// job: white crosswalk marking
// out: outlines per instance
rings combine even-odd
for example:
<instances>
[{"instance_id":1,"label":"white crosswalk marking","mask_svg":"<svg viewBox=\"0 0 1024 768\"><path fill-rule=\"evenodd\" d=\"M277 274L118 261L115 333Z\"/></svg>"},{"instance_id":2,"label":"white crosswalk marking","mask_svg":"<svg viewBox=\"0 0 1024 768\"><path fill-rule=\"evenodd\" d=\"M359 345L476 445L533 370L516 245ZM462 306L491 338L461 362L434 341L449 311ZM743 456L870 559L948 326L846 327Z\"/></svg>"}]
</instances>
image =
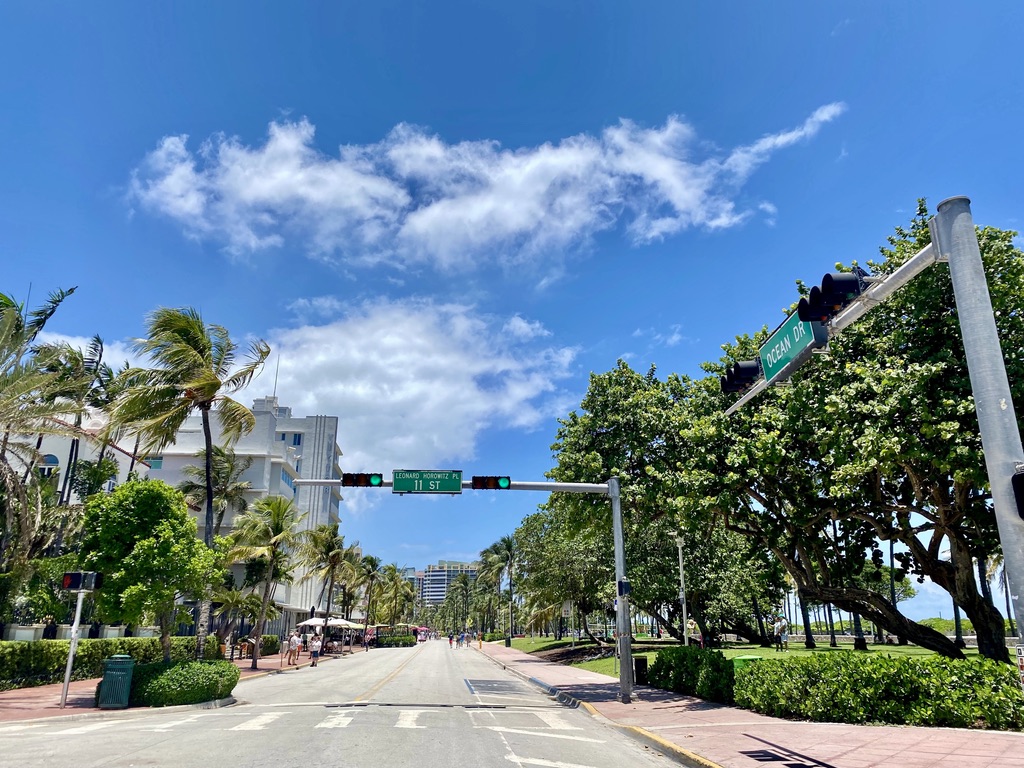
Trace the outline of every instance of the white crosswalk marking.
<instances>
[{"instance_id":1,"label":"white crosswalk marking","mask_svg":"<svg viewBox=\"0 0 1024 768\"><path fill-rule=\"evenodd\" d=\"M352 721L352 716L346 713L334 713L323 720L314 727L319 728L343 728L348 726Z\"/></svg>"},{"instance_id":2,"label":"white crosswalk marking","mask_svg":"<svg viewBox=\"0 0 1024 768\"><path fill-rule=\"evenodd\" d=\"M55 731L53 735L67 735L84 734L117 725L118 723L106 721L88 724L66 729Z\"/></svg>"},{"instance_id":3,"label":"white crosswalk marking","mask_svg":"<svg viewBox=\"0 0 1024 768\"><path fill-rule=\"evenodd\" d=\"M268 713L257 716L243 723L228 730L235 731L262 730L282 716L283 713Z\"/></svg>"},{"instance_id":4,"label":"white crosswalk marking","mask_svg":"<svg viewBox=\"0 0 1024 768\"><path fill-rule=\"evenodd\" d=\"M483 726L486 728L495 732L502 733L510 733L557 739L596 743L606 743L602 740L564 734L552 733L542 729L530 729L512 728L497 726Z\"/></svg>"},{"instance_id":5,"label":"white crosswalk marking","mask_svg":"<svg viewBox=\"0 0 1024 768\"><path fill-rule=\"evenodd\" d=\"M403 710L399 712L398 721L395 726L397 728L424 728L427 726L417 725L416 721L419 715L422 714L423 710Z\"/></svg>"},{"instance_id":6,"label":"white crosswalk marking","mask_svg":"<svg viewBox=\"0 0 1024 768\"><path fill-rule=\"evenodd\" d=\"M583 730L579 727L570 725L565 721L560 713L554 712L536 712L536 716L546 723L549 728L556 730Z\"/></svg>"},{"instance_id":7,"label":"white crosswalk marking","mask_svg":"<svg viewBox=\"0 0 1024 768\"><path fill-rule=\"evenodd\" d=\"M527 758L511 754L505 756L506 759L520 765L531 765L540 766L544 768L593 768L593 766L583 765L558 761L552 761L540 758Z\"/></svg>"},{"instance_id":8,"label":"white crosswalk marking","mask_svg":"<svg viewBox=\"0 0 1024 768\"><path fill-rule=\"evenodd\" d=\"M151 727L143 727L138 729L143 731L158 732L165 732L177 726L190 724L195 722L203 715L193 715L183 719L164 723Z\"/></svg>"}]
</instances>

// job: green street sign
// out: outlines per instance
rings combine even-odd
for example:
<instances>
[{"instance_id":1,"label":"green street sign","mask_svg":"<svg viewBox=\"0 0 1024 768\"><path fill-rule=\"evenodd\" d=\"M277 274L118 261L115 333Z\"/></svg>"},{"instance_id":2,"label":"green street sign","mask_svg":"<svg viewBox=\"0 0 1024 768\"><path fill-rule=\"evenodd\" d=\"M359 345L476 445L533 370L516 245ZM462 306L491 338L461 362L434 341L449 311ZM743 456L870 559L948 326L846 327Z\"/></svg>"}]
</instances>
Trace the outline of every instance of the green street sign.
<instances>
[{"instance_id":1,"label":"green street sign","mask_svg":"<svg viewBox=\"0 0 1024 768\"><path fill-rule=\"evenodd\" d=\"M462 470L405 470L395 469L393 473L393 480L392 491L397 494L414 493L434 493L457 494L462 492Z\"/></svg>"},{"instance_id":2,"label":"green street sign","mask_svg":"<svg viewBox=\"0 0 1024 768\"><path fill-rule=\"evenodd\" d=\"M827 330L821 322L802 322L795 311L759 350L761 365L767 385L788 378L809 357L813 349L824 346L828 340Z\"/></svg>"}]
</instances>

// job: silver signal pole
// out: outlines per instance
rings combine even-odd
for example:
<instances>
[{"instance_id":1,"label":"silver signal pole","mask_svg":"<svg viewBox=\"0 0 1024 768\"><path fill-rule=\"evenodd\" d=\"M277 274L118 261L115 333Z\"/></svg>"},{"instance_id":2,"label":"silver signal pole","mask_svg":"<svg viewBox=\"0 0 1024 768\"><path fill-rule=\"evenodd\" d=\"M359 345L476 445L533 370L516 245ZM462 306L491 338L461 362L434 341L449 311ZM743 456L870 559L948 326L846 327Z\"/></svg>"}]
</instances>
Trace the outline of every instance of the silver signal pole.
<instances>
[{"instance_id":1,"label":"silver signal pole","mask_svg":"<svg viewBox=\"0 0 1024 768\"><path fill-rule=\"evenodd\" d=\"M1024 521L1017 515L1017 502L1012 485L1012 475L1024 467L1024 453L998 336L975 228L968 197L952 197L938 204L938 214L929 222L932 239L941 257L948 260L975 406L979 423L984 456L1014 612L1020 617L1024 608L1020 590L1024 587ZM1024 641L1024 627L1018 622L1019 637Z\"/></svg>"}]
</instances>

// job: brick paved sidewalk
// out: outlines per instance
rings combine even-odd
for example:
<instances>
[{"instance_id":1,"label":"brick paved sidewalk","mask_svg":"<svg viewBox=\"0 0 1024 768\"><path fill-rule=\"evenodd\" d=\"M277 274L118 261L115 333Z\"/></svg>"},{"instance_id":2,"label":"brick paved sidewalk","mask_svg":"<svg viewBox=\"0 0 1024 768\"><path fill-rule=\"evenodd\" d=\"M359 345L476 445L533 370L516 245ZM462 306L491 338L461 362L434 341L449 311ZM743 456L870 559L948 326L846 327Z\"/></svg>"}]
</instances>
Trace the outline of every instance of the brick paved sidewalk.
<instances>
[{"instance_id":1,"label":"brick paved sidewalk","mask_svg":"<svg viewBox=\"0 0 1024 768\"><path fill-rule=\"evenodd\" d=\"M643 686L634 687L635 698L629 705L618 701L619 679L577 668L551 663L496 643L484 643L481 650L500 665L546 689L568 703L580 705L683 764L703 768L753 768L776 764L783 768L870 768L876 766L907 768L955 767L960 768L1024 768L1024 733L979 730L814 723L783 720Z\"/></svg>"},{"instance_id":2,"label":"brick paved sidewalk","mask_svg":"<svg viewBox=\"0 0 1024 768\"><path fill-rule=\"evenodd\" d=\"M62 683L5 691L0 691L0 723L47 717L84 715L123 711L119 710L101 710L95 706L95 692L99 678L70 682L65 708L61 709L59 705L63 687ZM290 667L285 663L282 653L259 658L257 670L251 669L252 659L236 659L232 662L240 669L241 679L282 672L307 666L311 663L307 654L302 654L301 663ZM320 661L329 661L333 657L327 654Z\"/></svg>"}]
</instances>

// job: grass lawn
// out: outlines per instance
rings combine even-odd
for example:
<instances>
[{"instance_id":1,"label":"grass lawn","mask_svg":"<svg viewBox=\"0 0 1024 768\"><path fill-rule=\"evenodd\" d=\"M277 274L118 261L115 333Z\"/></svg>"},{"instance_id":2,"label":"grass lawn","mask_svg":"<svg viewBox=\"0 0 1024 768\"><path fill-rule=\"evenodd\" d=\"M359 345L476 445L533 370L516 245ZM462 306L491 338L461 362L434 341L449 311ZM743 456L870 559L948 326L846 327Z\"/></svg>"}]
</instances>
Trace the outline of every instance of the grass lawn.
<instances>
[{"instance_id":1,"label":"grass lawn","mask_svg":"<svg viewBox=\"0 0 1024 768\"><path fill-rule=\"evenodd\" d=\"M753 655L765 658L781 658L853 650L850 645L832 648L825 644L811 650L804 648L802 640L795 643L791 639L789 651L784 653L777 652L772 648L763 648L755 644L730 644L723 648L717 649L730 659L746 655ZM888 654L894 656L916 656L920 657L935 655L932 651L917 646L877 645L869 644L867 654ZM618 675L617 659L611 657L576 663L572 665L614 677ZM647 656L649 666L653 663L657 655L657 650L644 651L642 644L633 646L633 656ZM977 648L969 648L964 650L967 656L977 656Z\"/></svg>"}]
</instances>

